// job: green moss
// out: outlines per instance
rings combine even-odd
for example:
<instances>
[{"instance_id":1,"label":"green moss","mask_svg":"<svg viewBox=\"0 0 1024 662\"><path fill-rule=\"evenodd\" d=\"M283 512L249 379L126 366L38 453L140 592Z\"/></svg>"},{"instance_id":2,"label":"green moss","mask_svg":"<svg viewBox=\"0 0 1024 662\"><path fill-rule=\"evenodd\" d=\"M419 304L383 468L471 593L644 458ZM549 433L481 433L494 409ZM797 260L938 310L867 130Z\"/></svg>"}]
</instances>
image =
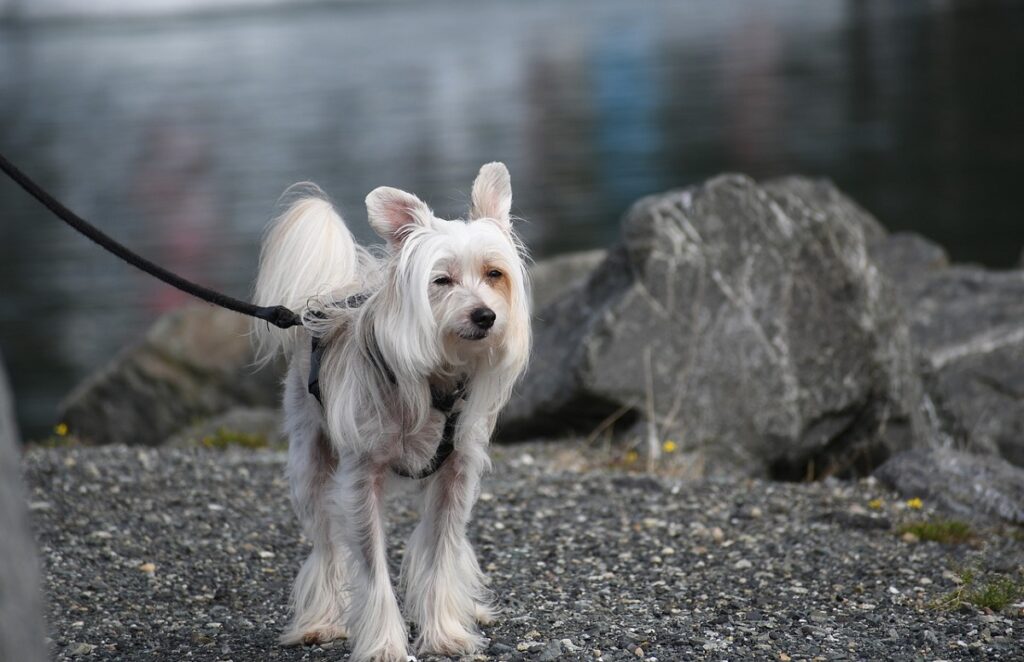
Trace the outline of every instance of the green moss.
<instances>
[{"instance_id":1,"label":"green moss","mask_svg":"<svg viewBox=\"0 0 1024 662\"><path fill-rule=\"evenodd\" d=\"M999 612L1018 601L1024 600L1024 578L1014 578L1010 576L997 574L987 577L981 577L973 570L959 571L960 585L957 589L938 601L935 605L941 609L955 610L967 606Z\"/></svg>"},{"instance_id":2,"label":"green moss","mask_svg":"<svg viewBox=\"0 0 1024 662\"><path fill-rule=\"evenodd\" d=\"M934 520L905 523L896 530L901 535L909 533L924 541L933 541L948 544L961 544L971 540L976 537L969 524L963 521L948 519L932 519Z\"/></svg>"},{"instance_id":3,"label":"green moss","mask_svg":"<svg viewBox=\"0 0 1024 662\"><path fill-rule=\"evenodd\" d=\"M251 449L265 449L271 446L265 435L259 434L252 434L224 428L219 428L214 434L204 437L200 442L201 445L208 448L224 449L232 446L236 446Z\"/></svg>"}]
</instances>

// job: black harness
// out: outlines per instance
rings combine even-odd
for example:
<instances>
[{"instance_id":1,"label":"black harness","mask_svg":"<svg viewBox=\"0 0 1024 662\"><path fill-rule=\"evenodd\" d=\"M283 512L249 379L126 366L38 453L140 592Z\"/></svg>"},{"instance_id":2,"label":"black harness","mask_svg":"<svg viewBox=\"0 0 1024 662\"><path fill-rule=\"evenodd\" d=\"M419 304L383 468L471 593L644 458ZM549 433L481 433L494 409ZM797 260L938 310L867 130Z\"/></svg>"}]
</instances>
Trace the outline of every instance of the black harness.
<instances>
[{"instance_id":1,"label":"black harness","mask_svg":"<svg viewBox=\"0 0 1024 662\"><path fill-rule=\"evenodd\" d=\"M460 380L452 391L445 392L431 386L431 403L433 408L445 415L444 427L436 452L427 466L419 472L413 473L392 465L391 470L403 477L417 480L426 478L437 472L454 450L454 435L460 413L454 409L457 403L466 397L466 380ZM308 381L308 390L323 407L323 403L319 381L319 373L326 345L319 336L311 335L310 371ZM393 372L384 362L377 352L371 352L372 360L392 384L397 384L397 380ZM357 308L365 303L370 293L360 293L349 297L344 302L344 308ZM323 314L309 313L322 319Z\"/></svg>"}]
</instances>

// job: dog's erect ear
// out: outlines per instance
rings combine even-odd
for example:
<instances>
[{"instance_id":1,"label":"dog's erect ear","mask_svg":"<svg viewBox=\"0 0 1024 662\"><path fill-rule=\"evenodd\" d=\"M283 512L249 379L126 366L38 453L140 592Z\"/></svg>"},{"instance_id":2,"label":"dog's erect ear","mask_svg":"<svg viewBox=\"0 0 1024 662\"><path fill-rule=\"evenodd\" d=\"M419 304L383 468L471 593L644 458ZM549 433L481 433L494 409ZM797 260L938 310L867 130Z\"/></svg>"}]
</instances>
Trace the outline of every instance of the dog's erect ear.
<instances>
[{"instance_id":1,"label":"dog's erect ear","mask_svg":"<svg viewBox=\"0 0 1024 662\"><path fill-rule=\"evenodd\" d=\"M389 187L377 187L367 196L366 202L370 224L377 234L387 241L390 246L398 247L412 229L428 225L432 213L427 205L416 196L401 190Z\"/></svg>"},{"instance_id":2,"label":"dog's erect ear","mask_svg":"<svg viewBox=\"0 0 1024 662\"><path fill-rule=\"evenodd\" d=\"M493 162L482 166L474 182L472 190L472 204L470 212L470 220L485 218L496 219L506 230L511 228L510 215L512 197L510 179L508 171L504 164L499 162Z\"/></svg>"}]
</instances>

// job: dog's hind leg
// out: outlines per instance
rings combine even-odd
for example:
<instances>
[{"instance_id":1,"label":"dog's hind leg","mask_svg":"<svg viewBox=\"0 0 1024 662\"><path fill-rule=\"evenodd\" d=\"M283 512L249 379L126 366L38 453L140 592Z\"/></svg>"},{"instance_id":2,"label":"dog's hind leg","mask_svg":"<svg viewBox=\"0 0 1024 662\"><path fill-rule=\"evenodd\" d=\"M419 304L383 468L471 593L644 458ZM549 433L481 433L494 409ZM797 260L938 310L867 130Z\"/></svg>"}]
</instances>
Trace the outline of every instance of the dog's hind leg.
<instances>
[{"instance_id":1,"label":"dog's hind leg","mask_svg":"<svg viewBox=\"0 0 1024 662\"><path fill-rule=\"evenodd\" d=\"M431 477L426 488L422 517L410 539L401 578L411 619L419 625L419 635L416 643L419 653L431 652L450 655L470 654L480 650L483 642L475 624L491 622L492 616L481 570L465 530L479 490L479 481L487 462L484 447L467 444L468 448L461 448L450 456L437 474Z\"/></svg>"},{"instance_id":2,"label":"dog's hind leg","mask_svg":"<svg viewBox=\"0 0 1024 662\"><path fill-rule=\"evenodd\" d=\"M293 506L313 547L296 577L291 594L292 620L280 640L285 645L321 643L346 636L345 624L347 600L347 582L344 559L335 549L331 534L332 521L328 515L327 500L332 476L337 467L337 459L329 440L321 429L319 411L309 407L309 396L292 384L296 381L291 374L286 387L285 407L289 437L288 472Z\"/></svg>"},{"instance_id":3,"label":"dog's hind leg","mask_svg":"<svg viewBox=\"0 0 1024 662\"><path fill-rule=\"evenodd\" d=\"M330 503L334 535L339 549L348 554L352 605L347 622L351 646L351 661L374 660L378 662L405 662L408 657L408 637L391 583L388 567L383 519L383 487L390 470L387 465L366 458L342 454Z\"/></svg>"}]
</instances>

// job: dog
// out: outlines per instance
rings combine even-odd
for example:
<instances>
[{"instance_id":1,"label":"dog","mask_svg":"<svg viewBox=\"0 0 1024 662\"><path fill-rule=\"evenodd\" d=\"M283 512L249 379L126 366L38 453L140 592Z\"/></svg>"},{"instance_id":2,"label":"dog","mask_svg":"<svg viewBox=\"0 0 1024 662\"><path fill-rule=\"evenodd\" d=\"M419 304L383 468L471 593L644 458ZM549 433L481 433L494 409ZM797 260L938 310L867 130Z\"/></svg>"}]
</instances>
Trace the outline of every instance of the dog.
<instances>
[{"instance_id":1,"label":"dog","mask_svg":"<svg viewBox=\"0 0 1024 662\"><path fill-rule=\"evenodd\" d=\"M382 498L395 481L417 482L423 512L405 550L399 581L407 614L419 632L413 646L418 653L472 654L483 646L478 626L494 618L484 578L467 534L467 525L480 488L481 475L490 467L487 449L499 413L528 362L531 341L529 292L525 251L512 226L510 176L503 163L483 165L473 184L467 220L441 220L415 195L389 187L376 188L365 198L370 226L386 243L376 251L357 245L344 222L321 192L310 184L293 191L294 200L270 226L262 246L254 300L261 305L285 304L302 315L303 326L283 331L258 322L254 329L257 354L264 362L282 353L289 362L283 389L284 428L289 440L287 467L292 503L313 549L297 574L291 596L292 618L280 641L284 644L315 643L348 637L353 660L408 660L408 632L389 576Z\"/></svg>"}]
</instances>

